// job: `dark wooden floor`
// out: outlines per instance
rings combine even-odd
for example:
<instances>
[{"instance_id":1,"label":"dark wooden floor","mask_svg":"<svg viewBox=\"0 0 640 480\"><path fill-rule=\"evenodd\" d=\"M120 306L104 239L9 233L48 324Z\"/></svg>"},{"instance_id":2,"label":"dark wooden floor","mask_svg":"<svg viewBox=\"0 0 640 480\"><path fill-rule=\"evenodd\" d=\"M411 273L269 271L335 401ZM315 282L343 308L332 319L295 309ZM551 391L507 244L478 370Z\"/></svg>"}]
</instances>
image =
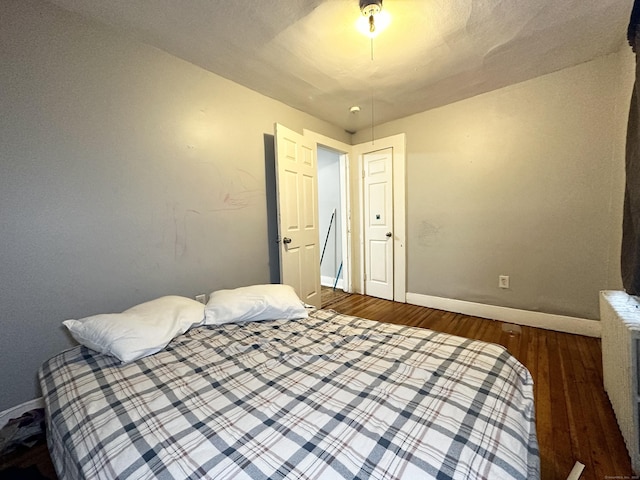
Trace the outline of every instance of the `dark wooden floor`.
<instances>
[{"instance_id":1,"label":"dark wooden floor","mask_svg":"<svg viewBox=\"0 0 640 480\"><path fill-rule=\"evenodd\" d=\"M421 327L502 345L530 370L535 383L537 431L541 457L541 476L543 480L566 479L576 460L585 465L581 480L598 480L617 478L629 480L634 478L628 454L610 403L603 387L600 339L554 332L530 327L515 327L495 321L405 304L396 303L360 295L351 295L323 288L322 302L323 308L380 321Z\"/></svg>"},{"instance_id":2,"label":"dark wooden floor","mask_svg":"<svg viewBox=\"0 0 640 480\"><path fill-rule=\"evenodd\" d=\"M391 302L361 295L351 295L329 289L323 289L322 299L323 307L345 313L379 321L412 325L503 345L530 370L534 379L538 438L540 447L542 480L566 479L576 460L586 465L581 480L600 480L611 478L634 479L627 452L610 404L603 387L600 340L597 339L527 327L514 328L501 322L488 320L421 307ZM56 478L44 444L0 458L0 470L12 465L23 466L36 465L44 475L51 479Z\"/></svg>"}]
</instances>

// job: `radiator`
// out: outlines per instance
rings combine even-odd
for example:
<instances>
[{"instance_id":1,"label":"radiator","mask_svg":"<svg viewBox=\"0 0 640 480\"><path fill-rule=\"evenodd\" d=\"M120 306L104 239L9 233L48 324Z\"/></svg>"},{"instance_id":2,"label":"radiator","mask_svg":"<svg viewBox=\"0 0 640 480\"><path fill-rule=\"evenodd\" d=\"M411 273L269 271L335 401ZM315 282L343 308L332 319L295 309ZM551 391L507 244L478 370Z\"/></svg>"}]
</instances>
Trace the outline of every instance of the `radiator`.
<instances>
[{"instance_id":1,"label":"radiator","mask_svg":"<svg viewBox=\"0 0 640 480\"><path fill-rule=\"evenodd\" d=\"M637 298L620 291L601 291L600 296L600 313L602 325L602 351L604 387L609 397L630 456L633 470L640 473L640 372L639 368L640 336L640 304Z\"/></svg>"}]
</instances>

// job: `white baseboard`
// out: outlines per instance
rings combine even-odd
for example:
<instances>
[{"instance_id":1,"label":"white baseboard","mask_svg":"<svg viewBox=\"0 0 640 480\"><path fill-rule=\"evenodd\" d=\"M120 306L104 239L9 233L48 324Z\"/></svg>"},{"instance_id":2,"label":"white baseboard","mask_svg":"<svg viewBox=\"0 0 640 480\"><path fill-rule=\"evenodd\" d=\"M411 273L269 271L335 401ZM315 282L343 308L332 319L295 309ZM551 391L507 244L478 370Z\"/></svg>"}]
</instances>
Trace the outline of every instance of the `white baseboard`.
<instances>
[{"instance_id":1,"label":"white baseboard","mask_svg":"<svg viewBox=\"0 0 640 480\"><path fill-rule=\"evenodd\" d=\"M23 414L31 410L39 408L44 408L44 401L42 397L38 397L38 398L28 401L8 409L0 412L0 429L4 427L9 421L9 420L20 417Z\"/></svg>"},{"instance_id":2,"label":"white baseboard","mask_svg":"<svg viewBox=\"0 0 640 480\"><path fill-rule=\"evenodd\" d=\"M321 285L324 286L331 287L333 288L335 280L335 277L323 276L321 276ZM341 277L336 284L336 288L344 289L343 288L343 280Z\"/></svg>"},{"instance_id":3,"label":"white baseboard","mask_svg":"<svg viewBox=\"0 0 640 480\"><path fill-rule=\"evenodd\" d=\"M597 320L592 320L574 317L531 311L464 301L413 293L406 293L406 303L442 310L521 325L593 337L601 337L601 322Z\"/></svg>"}]
</instances>

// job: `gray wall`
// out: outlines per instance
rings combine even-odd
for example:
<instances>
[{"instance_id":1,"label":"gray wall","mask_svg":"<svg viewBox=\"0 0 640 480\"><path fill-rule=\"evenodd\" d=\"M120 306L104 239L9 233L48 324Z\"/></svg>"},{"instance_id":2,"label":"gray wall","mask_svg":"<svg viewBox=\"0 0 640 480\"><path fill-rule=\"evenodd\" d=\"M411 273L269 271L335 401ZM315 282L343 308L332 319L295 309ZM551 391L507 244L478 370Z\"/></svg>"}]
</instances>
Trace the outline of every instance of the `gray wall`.
<instances>
[{"instance_id":1,"label":"gray wall","mask_svg":"<svg viewBox=\"0 0 640 480\"><path fill-rule=\"evenodd\" d=\"M408 291L413 293L594 319L598 317L598 290L620 288L619 257L626 122L634 69L633 58L627 47L620 53L377 127L376 134L379 138L405 131L407 156ZM498 274L510 275L511 289L498 289ZM355 134L353 143L367 142L368 131Z\"/></svg>"},{"instance_id":2,"label":"gray wall","mask_svg":"<svg viewBox=\"0 0 640 480\"><path fill-rule=\"evenodd\" d=\"M337 210L329 234L321 267L321 276L330 279L329 283L332 287L342 259L342 249L341 238L342 232L341 207L339 154L327 149L319 148L317 157L318 171L319 220L320 242L321 248L324 247L333 209Z\"/></svg>"},{"instance_id":3,"label":"gray wall","mask_svg":"<svg viewBox=\"0 0 640 480\"><path fill-rule=\"evenodd\" d=\"M36 396L35 373L43 360L73 344L60 324L65 319L121 310L165 294L193 295L221 288L269 281L265 163L265 134L272 134L275 121L301 132L304 127L349 143L346 132L118 33L46 3L30 0L3 0L0 4L0 296L0 411Z\"/></svg>"}]
</instances>

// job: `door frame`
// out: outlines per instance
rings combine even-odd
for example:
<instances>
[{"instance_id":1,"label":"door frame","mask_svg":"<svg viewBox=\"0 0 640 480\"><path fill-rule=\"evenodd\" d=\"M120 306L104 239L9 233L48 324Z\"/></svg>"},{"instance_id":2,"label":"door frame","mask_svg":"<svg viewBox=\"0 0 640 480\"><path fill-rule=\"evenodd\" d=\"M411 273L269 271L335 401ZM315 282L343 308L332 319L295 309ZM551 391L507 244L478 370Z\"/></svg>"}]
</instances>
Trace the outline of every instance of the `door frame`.
<instances>
[{"instance_id":1,"label":"door frame","mask_svg":"<svg viewBox=\"0 0 640 480\"><path fill-rule=\"evenodd\" d=\"M334 151L340 155L339 160L341 207L342 250L343 260L342 274L343 282L343 290L348 293L353 293L352 266L352 245L351 220L351 198L349 185L350 179L349 169L352 146L347 144L307 129L303 129L303 136L312 140L316 145L316 155L319 146Z\"/></svg>"},{"instance_id":2,"label":"door frame","mask_svg":"<svg viewBox=\"0 0 640 480\"><path fill-rule=\"evenodd\" d=\"M406 174L406 160L405 147L406 135L403 133L352 146L352 153L357 167L358 181L357 222L352 223L358 225L359 235L359 293L366 294L364 278L365 269L364 220L364 165L363 158L365 154L388 148L392 148L393 176L393 193L394 271L393 275L394 285L394 301L406 304Z\"/></svg>"}]
</instances>

